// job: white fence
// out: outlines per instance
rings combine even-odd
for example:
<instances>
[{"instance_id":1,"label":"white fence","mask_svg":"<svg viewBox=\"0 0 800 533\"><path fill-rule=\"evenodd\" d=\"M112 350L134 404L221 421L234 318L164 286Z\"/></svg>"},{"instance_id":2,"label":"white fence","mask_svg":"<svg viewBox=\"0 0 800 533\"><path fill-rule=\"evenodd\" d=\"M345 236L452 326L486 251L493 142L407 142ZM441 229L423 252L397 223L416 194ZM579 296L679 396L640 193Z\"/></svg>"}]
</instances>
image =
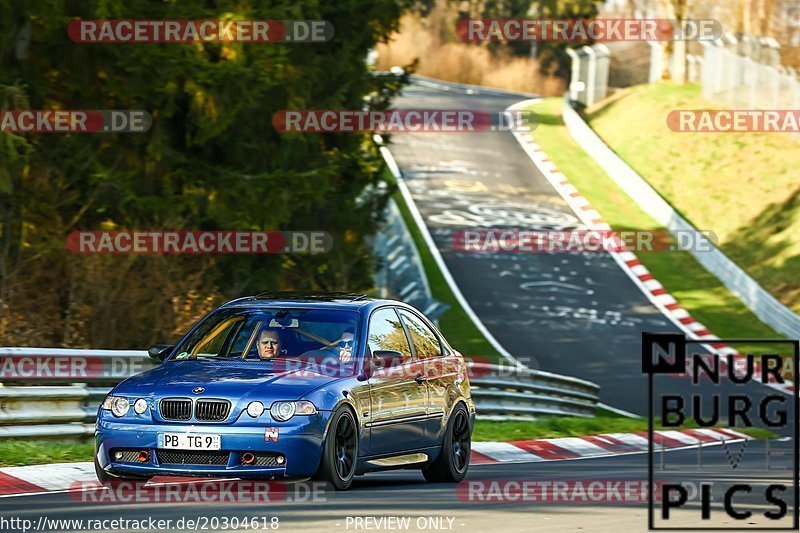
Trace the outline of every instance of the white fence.
<instances>
[{"instance_id":1,"label":"white fence","mask_svg":"<svg viewBox=\"0 0 800 533\"><path fill-rule=\"evenodd\" d=\"M570 98L574 101L579 102L589 108L596 102L606 97L608 89L610 55L609 48L603 44L596 44L591 46L584 46L577 49L567 48L566 52L571 57L571 73L569 90Z\"/></svg>"},{"instance_id":2,"label":"white fence","mask_svg":"<svg viewBox=\"0 0 800 533\"><path fill-rule=\"evenodd\" d=\"M673 233L690 231L695 232L698 240L702 246L693 247L690 253L710 272L714 275L751 310L764 322L780 333L792 338L800 338L800 317L770 294L712 243L703 237L693 225L685 219L640 176L607 146L583 120L567 101L564 106L564 121L573 137L581 146L632 199L653 218Z\"/></svg>"},{"instance_id":3,"label":"white fence","mask_svg":"<svg viewBox=\"0 0 800 533\"><path fill-rule=\"evenodd\" d=\"M723 102L736 108L775 110L800 109L800 82L797 78L797 74L793 69L759 63L748 57L740 55L719 43L704 43L704 56L702 66L702 95L707 100Z\"/></svg>"}]
</instances>

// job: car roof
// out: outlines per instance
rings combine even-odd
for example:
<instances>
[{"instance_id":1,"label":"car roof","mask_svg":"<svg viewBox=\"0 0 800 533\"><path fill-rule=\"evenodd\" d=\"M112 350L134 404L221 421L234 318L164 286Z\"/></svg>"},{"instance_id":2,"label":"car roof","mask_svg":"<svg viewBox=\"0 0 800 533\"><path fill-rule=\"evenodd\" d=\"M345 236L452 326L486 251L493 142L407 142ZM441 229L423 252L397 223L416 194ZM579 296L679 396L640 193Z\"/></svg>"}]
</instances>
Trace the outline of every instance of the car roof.
<instances>
[{"instance_id":1,"label":"car roof","mask_svg":"<svg viewBox=\"0 0 800 533\"><path fill-rule=\"evenodd\" d=\"M264 292L258 294L237 299L224 304L222 308L236 307L241 308L279 307L292 308L310 308L355 311L377 307L384 305L392 305L407 306L402 302L386 299L375 299L360 293L338 292Z\"/></svg>"}]
</instances>

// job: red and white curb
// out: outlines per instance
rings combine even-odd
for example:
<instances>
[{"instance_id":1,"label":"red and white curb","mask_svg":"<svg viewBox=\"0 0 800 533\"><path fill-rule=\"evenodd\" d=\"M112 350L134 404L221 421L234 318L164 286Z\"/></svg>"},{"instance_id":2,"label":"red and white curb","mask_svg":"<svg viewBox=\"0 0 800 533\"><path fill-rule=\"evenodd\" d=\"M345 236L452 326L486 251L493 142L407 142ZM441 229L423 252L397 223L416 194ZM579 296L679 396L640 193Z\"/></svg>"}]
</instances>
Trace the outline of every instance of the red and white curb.
<instances>
[{"instance_id":1,"label":"red and white curb","mask_svg":"<svg viewBox=\"0 0 800 533\"><path fill-rule=\"evenodd\" d=\"M93 463L89 462L80 462L78 463L66 463L0 468L0 497L12 495L35 493L66 491L76 482L97 480Z\"/></svg>"},{"instance_id":2,"label":"red and white curb","mask_svg":"<svg viewBox=\"0 0 800 533\"><path fill-rule=\"evenodd\" d=\"M647 433L610 433L590 436L506 442L476 442L472 444L471 464L478 465L505 463L524 463L604 457L648 452ZM85 490L77 487L82 483L92 484L97 482L93 462L80 462L0 468L0 498L6 497L57 492L71 492ZM654 432L654 445L657 450L690 448L702 445L716 445L726 442L732 443L750 440L749 436L730 429L667 430ZM159 484L185 483L192 478L161 477L154 481Z\"/></svg>"},{"instance_id":3,"label":"red and white curb","mask_svg":"<svg viewBox=\"0 0 800 533\"><path fill-rule=\"evenodd\" d=\"M629 454L646 453L649 448L647 433L611 433L598 435L537 440L502 442L473 442L472 447L471 464L522 463L595 458ZM752 439L748 435L729 429L658 430L654 432L654 447L656 451L681 449L739 442Z\"/></svg>"},{"instance_id":4,"label":"red and white curb","mask_svg":"<svg viewBox=\"0 0 800 533\"><path fill-rule=\"evenodd\" d=\"M80 492L97 488L99 482L92 462L77 462L0 468L0 498L14 496L62 492ZM207 482L209 478L197 478L166 476L158 476L150 479L147 485L181 485ZM214 481L229 481L237 478L218 478Z\"/></svg>"},{"instance_id":5,"label":"red and white curb","mask_svg":"<svg viewBox=\"0 0 800 533\"><path fill-rule=\"evenodd\" d=\"M609 254L655 306L691 339L703 341L708 350L721 355L739 355L736 349L719 342L719 338L704 325L698 321L684 308L675 299L626 246L622 243L622 252L609 252ZM585 226L590 229L602 231L609 231L613 230L600 214L546 155L530 133L514 131L515 137L534 164L562 197ZM794 390L794 385L788 382L782 383L763 383L768 386L790 395ZM522 111L540 100L528 100L509 106L508 111Z\"/></svg>"}]
</instances>

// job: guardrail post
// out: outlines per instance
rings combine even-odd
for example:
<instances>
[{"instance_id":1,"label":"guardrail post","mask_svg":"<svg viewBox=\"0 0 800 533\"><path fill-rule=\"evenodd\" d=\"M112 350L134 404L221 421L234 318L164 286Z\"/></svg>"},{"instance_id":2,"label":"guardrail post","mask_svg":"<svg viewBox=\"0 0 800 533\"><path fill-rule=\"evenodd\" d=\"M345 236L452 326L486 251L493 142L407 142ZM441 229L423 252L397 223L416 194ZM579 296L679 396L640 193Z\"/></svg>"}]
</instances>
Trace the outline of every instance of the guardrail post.
<instances>
[{"instance_id":1,"label":"guardrail post","mask_svg":"<svg viewBox=\"0 0 800 533\"><path fill-rule=\"evenodd\" d=\"M697 466L699 470L702 466L702 455L703 443L701 440L698 445L697 452ZM724 438L723 441L724 443Z\"/></svg>"}]
</instances>

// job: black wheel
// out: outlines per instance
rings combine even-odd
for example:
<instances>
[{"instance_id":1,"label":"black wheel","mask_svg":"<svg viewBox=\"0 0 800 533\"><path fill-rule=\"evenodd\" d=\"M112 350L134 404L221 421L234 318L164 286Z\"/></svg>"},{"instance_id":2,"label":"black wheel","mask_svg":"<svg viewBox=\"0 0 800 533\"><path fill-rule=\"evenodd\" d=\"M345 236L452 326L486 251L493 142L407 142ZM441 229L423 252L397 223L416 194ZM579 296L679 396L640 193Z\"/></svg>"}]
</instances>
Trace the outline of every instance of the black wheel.
<instances>
[{"instance_id":1,"label":"black wheel","mask_svg":"<svg viewBox=\"0 0 800 533\"><path fill-rule=\"evenodd\" d=\"M469 466L471 443L471 429L467 410L463 404L458 404L451 415L448 425L441 452L435 461L422 469L422 473L427 481L437 483L457 483L464 479Z\"/></svg>"},{"instance_id":2,"label":"black wheel","mask_svg":"<svg viewBox=\"0 0 800 533\"><path fill-rule=\"evenodd\" d=\"M333 416L323 447L321 464L314 478L329 482L338 490L347 490L351 484L355 474L358 451L358 436L356 420L351 411L345 407L340 407Z\"/></svg>"}]
</instances>

